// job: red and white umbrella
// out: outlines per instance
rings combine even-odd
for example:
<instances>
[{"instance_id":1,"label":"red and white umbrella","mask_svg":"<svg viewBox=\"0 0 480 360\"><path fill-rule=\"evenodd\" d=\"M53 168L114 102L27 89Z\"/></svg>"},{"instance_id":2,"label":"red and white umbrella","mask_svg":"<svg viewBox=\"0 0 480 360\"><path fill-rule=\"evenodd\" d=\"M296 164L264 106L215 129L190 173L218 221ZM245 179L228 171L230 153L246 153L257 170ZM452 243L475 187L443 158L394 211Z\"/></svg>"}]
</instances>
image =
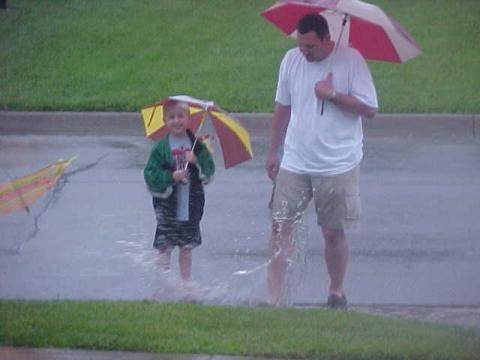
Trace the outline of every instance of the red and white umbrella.
<instances>
[{"instance_id":1,"label":"red and white umbrella","mask_svg":"<svg viewBox=\"0 0 480 360\"><path fill-rule=\"evenodd\" d=\"M403 63L421 54L420 49L411 35L396 21L377 6L357 0L283 0L262 12L262 16L288 35L296 37L296 25L301 17L307 13L316 12L325 17L329 25L331 38L337 42L357 49L366 59L399 63Z\"/></svg>"}]
</instances>

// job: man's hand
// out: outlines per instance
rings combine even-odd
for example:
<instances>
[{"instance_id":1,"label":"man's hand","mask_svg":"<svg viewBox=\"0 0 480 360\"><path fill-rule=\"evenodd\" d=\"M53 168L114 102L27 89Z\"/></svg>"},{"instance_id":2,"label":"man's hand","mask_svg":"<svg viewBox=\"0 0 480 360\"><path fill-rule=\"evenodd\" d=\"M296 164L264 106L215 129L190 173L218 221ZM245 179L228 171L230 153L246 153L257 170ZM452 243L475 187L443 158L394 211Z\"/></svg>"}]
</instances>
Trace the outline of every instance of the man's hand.
<instances>
[{"instance_id":1,"label":"man's hand","mask_svg":"<svg viewBox=\"0 0 480 360\"><path fill-rule=\"evenodd\" d=\"M330 71L327 76L326 79L316 82L314 89L316 96L321 99L326 100L331 100L335 93L335 91L333 87L333 75Z\"/></svg>"},{"instance_id":2,"label":"man's hand","mask_svg":"<svg viewBox=\"0 0 480 360\"><path fill-rule=\"evenodd\" d=\"M291 106L281 105L280 103L276 103L272 123L272 132L269 150L266 161L265 168L270 179L274 180L279 172L280 164L280 155L279 151L283 146L284 141L289 122L291 111Z\"/></svg>"},{"instance_id":3,"label":"man's hand","mask_svg":"<svg viewBox=\"0 0 480 360\"><path fill-rule=\"evenodd\" d=\"M269 152L268 157L267 155L266 165L265 167L268 175L271 180L275 179L279 171L280 162L280 158L277 152Z\"/></svg>"},{"instance_id":4,"label":"man's hand","mask_svg":"<svg viewBox=\"0 0 480 360\"><path fill-rule=\"evenodd\" d=\"M335 101L335 105L343 109L362 116L366 118L372 118L377 114L377 109L367 105L354 96L347 94L339 92L337 93L333 87L333 74L330 72L324 80L318 81L315 85L315 93L318 98L322 100L330 100Z\"/></svg>"}]
</instances>

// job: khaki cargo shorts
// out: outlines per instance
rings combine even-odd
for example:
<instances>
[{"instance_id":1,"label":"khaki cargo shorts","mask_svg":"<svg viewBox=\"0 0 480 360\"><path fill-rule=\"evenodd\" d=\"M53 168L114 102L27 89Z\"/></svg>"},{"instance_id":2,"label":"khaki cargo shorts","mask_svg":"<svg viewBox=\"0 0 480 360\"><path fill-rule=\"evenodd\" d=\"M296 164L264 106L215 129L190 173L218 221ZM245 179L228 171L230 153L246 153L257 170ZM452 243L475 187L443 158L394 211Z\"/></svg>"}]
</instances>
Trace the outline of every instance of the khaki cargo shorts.
<instances>
[{"instance_id":1,"label":"khaki cargo shorts","mask_svg":"<svg viewBox=\"0 0 480 360\"><path fill-rule=\"evenodd\" d=\"M313 197L317 218L317 222L321 227L331 229L343 229L357 223L360 218L361 208L359 189L359 172L360 164L354 168L344 173L331 176L314 176L297 174L281 168L276 179L272 208L272 220L277 222L298 220L302 216L310 201Z\"/></svg>"}]
</instances>

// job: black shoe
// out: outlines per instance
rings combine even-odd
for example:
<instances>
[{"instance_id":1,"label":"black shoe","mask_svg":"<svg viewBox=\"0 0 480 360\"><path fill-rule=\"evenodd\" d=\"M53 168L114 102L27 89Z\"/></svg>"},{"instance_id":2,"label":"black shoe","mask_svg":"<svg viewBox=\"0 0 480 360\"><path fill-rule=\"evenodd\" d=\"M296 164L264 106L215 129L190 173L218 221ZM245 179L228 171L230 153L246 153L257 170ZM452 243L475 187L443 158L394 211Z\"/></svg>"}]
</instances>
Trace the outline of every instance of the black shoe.
<instances>
[{"instance_id":1,"label":"black shoe","mask_svg":"<svg viewBox=\"0 0 480 360\"><path fill-rule=\"evenodd\" d=\"M346 309L347 307L347 300L345 296L346 295L339 296L335 294L332 294L328 296L327 305L327 307L334 309Z\"/></svg>"}]
</instances>

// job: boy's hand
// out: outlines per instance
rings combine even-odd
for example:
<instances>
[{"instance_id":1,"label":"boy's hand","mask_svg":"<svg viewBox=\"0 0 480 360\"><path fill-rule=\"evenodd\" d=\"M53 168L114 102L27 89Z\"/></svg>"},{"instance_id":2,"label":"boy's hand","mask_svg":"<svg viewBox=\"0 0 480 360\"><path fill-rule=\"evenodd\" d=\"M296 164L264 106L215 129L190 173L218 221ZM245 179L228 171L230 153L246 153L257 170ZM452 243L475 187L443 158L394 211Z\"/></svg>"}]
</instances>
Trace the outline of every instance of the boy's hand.
<instances>
[{"instance_id":1,"label":"boy's hand","mask_svg":"<svg viewBox=\"0 0 480 360\"><path fill-rule=\"evenodd\" d=\"M173 178L176 183L182 182L187 184L189 176L188 170L177 170L173 172Z\"/></svg>"},{"instance_id":2,"label":"boy's hand","mask_svg":"<svg viewBox=\"0 0 480 360\"><path fill-rule=\"evenodd\" d=\"M189 150L185 152L185 154L187 162L192 163L190 164L195 164L197 160L195 155L193 151Z\"/></svg>"}]
</instances>

